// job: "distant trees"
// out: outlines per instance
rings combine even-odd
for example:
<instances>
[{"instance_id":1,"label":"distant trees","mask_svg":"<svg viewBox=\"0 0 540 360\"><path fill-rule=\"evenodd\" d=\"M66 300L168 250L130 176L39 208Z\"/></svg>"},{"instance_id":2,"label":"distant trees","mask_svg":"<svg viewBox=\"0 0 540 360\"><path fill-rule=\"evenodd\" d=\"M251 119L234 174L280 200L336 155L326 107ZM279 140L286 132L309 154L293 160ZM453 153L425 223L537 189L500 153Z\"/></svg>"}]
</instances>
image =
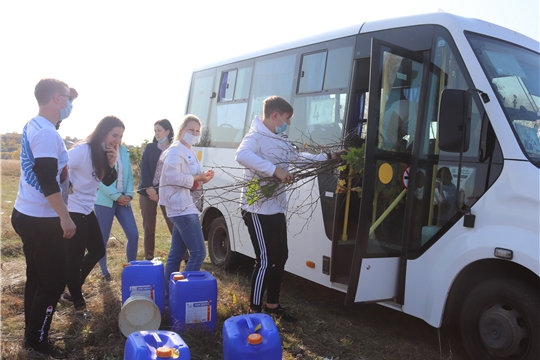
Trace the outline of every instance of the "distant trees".
<instances>
[{"instance_id":1,"label":"distant trees","mask_svg":"<svg viewBox=\"0 0 540 360\"><path fill-rule=\"evenodd\" d=\"M21 139L22 135L15 132L14 133L2 134L1 136L1 159L19 159Z\"/></svg>"},{"instance_id":2,"label":"distant trees","mask_svg":"<svg viewBox=\"0 0 540 360\"><path fill-rule=\"evenodd\" d=\"M18 160L20 157L20 151L22 135L15 132L12 133L0 134L1 144L1 152L0 159L14 159ZM133 166L138 167L142 158L142 154L148 142L149 141L145 139L143 143L139 146L132 146L125 144L124 145L130 149L130 160ZM72 146L80 141L77 137L66 136L63 140L69 150Z\"/></svg>"}]
</instances>

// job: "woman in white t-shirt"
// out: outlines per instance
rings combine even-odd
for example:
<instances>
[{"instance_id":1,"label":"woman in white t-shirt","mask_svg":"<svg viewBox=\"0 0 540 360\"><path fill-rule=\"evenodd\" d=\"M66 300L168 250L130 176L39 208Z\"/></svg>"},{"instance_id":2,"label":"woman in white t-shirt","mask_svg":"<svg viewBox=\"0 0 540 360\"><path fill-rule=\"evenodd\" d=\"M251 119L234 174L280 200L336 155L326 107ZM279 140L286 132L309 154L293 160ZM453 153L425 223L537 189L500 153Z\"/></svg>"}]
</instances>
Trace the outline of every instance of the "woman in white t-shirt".
<instances>
[{"instance_id":1,"label":"woman in white t-shirt","mask_svg":"<svg viewBox=\"0 0 540 360\"><path fill-rule=\"evenodd\" d=\"M179 271L181 261L188 249L190 255L184 271L196 271L200 269L206 255L204 239L199 218L202 208L202 185L213 179L214 173L212 169L202 172L202 168L197 156L192 149L193 145L200 141L201 122L195 115L186 115L180 126L177 140L161 155L160 160L164 162L160 180L160 191L159 204L165 206L168 216L174 225L172 236L172 241L165 269L165 277L168 282L171 273Z\"/></svg>"},{"instance_id":2,"label":"woman in white t-shirt","mask_svg":"<svg viewBox=\"0 0 540 360\"><path fill-rule=\"evenodd\" d=\"M77 231L72 239L67 242L67 283L69 291L63 295L62 299L74 302L75 314L78 318L85 319L90 317L82 292L82 285L90 272L105 253L105 249L99 224L94 211L94 206L96 195L100 182L110 185L117 179L117 173L115 167L117 156L117 151L116 147L105 145L114 142L116 138L122 138L124 127L123 121L114 116L107 116L100 121L94 131L83 141L75 145L69 152L69 174L71 183L69 192L68 207L70 215L77 227Z\"/></svg>"}]
</instances>

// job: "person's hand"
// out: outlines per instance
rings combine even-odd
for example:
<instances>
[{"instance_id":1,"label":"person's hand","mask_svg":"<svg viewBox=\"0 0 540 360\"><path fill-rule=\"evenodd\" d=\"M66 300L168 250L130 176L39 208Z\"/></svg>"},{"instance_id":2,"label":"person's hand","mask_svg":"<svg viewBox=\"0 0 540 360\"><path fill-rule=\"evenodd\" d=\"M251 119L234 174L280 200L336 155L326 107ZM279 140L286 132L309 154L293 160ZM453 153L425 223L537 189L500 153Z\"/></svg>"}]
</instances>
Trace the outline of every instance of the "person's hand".
<instances>
[{"instance_id":1,"label":"person's hand","mask_svg":"<svg viewBox=\"0 0 540 360\"><path fill-rule=\"evenodd\" d=\"M60 220L60 224L63 231L63 237L69 239L73 237L76 231L76 226L73 221L69 215L65 216L67 217L61 217Z\"/></svg>"},{"instance_id":2,"label":"person's hand","mask_svg":"<svg viewBox=\"0 0 540 360\"><path fill-rule=\"evenodd\" d=\"M131 200L130 196L122 195L117 199L118 204L122 206L127 206Z\"/></svg>"},{"instance_id":3,"label":"person's hand","mask_svg":"<svg viewBox=\"0 0 540 360\"><path fill-rule=\"evenodd\" d=\"M74 101L78 96L78 91L77 93L76 89L72 88L69 88L70 92L70 94L73 98Z\"/></svg>"},{"instance_id":4,"label":"person's hand","mask_svg":"<svg viewBox=\"0 0 540 360\"><path fill-rule=\"evenodd\" d=\"M117 159L118 153L117 149L114 147L107 147L106 156L107 154L108 163L110 167L114 167L116 163Z\"/></svg>"},{"instance_id":5,"label":"person's hand","mask_svg":"<svg viewBox=\"0 0 540 360\"><path fill-rule=\"evenodd\" d=\"M146 192L149 197L153 197L152 196L157 194L157 192L155 188L154 187L150 187L146 189Z\"/></svg>"},{"instance_id":6,"label":"person's hand","mask_svg":"<svg viewBox=\"0 0 540 360\"><path fill-rule=\"evenodd\" d=\"M202 181L203 184L205 184L211 180L214 176L214 171L211 169L210 169L205 172L194 176L194 182L201 181ZM194 185L195 189L199 186Z\"/></svg>"},{"instance_id":7,"label":"person's hand","mask_svg":"<svg viewBox=\"0 0 540 360\"><path fill-rule=\"evenodd\" d=\"M347 150L345 149L342 150L334 152L330 152L331 156L330 158L334 160L338 159L341 160L341 155L345 155L347 152Z\"/></svg>"},{"instance_id":8,"label":"person's hand","mask_svg":"<svg viewBox=\"0 0 540 360\"><path fill-rule=\"evenodd\" d=\"M154 195L149 195L150 200L151 200L157 203L159 200L159 195L156 193L152 194Z\"/></svg>"},{"instance_id":9,"label":"person's hand","mask_svg":"<svg viewBox=\"0 0 540 360\"><path fill-rule=\"evenodd\" d=\"M204 176L203 179L200 179L204 182L202 183L205 184L211 180L212 180L214 176L214 172L213 169L210 169L203 173Z\"/></svg>"},{"instance_id":10,"label":"person's hand","mask_svg":"<svg viewBox=\"0 0 540 360\"><path fill-rule=\"evenodd\" d=\"M277 165L274 174L272 175L281 181L279 182L286 183L293 180L294 180L294 175L283 169L278 166Z\"/></svg>"}]
</instances>

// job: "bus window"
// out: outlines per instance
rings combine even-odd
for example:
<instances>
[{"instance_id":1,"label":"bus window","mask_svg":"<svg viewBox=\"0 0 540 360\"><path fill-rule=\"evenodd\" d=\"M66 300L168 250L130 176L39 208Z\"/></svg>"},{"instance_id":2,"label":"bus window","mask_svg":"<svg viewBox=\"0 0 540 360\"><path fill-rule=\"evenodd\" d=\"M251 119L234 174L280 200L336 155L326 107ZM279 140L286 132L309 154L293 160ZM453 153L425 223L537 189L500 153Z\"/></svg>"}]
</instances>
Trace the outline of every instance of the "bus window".
<instances>
[{"instance_id":1,"label":"bus window","mask_svg":"<svg viewBox=\"0 0 540 360\"><path fill-rule=\"evenodd\" d=\"M381 97L381 108L379 130L379 143L378 145L379 149L402 152L411 152L416 126L416 120L418 112L418 104L422 71L422 64L402 57L397 55L385 52L383 75L384 80Z\"/></svg>"},{"instance_id":2,"label":"bus window","mask_svg":"<svg viewBox=\"0 0 540 360\"><path fill-rule=\"evenodd\" d=\"M350 46L343 47L329 50L328 55L327 65L325 73L324 86L323 90L327 91L333 89L344 89L349 86L351 71L351 64L353 56L353 47Z\"/></svg>"},{"instance_id":3,"label":"bus window","mask_svg":"<svg viewBox=\"0 0 540 360\"><path fill-rule=\"evenodd\" d=\"M293 105L295 113L290 126L289 137L292 141L303 143L305 142L317 145L324 145L332 143L340 143L343 125L344 112L347 98L346 94L331 94L306 97L298 97L294 99Z\"/></svg>"},{"instance_id":4,"label":"bus window","mask_svg":"<svg viewBox=\"0 0 540 360\"><path fill-rule=\"evenodd\" d=\"M199 117L205 126L207 126L212 96L212 89L214 81L215 70L209 70L196 73L195 72L191 92L188 113L194 114Z\"/></svg>"},{"instance_id":5,"label":"bus window","mask_svg":"<svg viewBox=\"0 0 540 360\"><path fill-rule=\"evenodd\" d=\"M249 96L250 87L252 76L253 70L253 66L244 68L240 68L238 71L235 91L234 96L234 100L247 100Z\"/></svg>"},{"instance_id":6,"label":"bus window","mask_svg":"<svg viewBox=\"0 0 540 360\"><path fill-rule=\"evenodd\" d=\"M202 146L207 146L231 148L237 147L241 140L245 132L245 124L247 116L248 101L253 69L252 62L239 63L236 68L218 71L219 76L216 80L215 86L217 90L217 103L212 107L208 120L205 124L201 138Z\"/></svg>"},{"instance_id":7,"label":"bus window","mask_svg":"<svg viewBox=\"0 0 540 360\"><path fill-rule=\"evenodd\" d=\"M234 91L236 83L236 76L238 71L236 70L225 71L222 73L222 77L219 90L219 94L218 101L220 102L229 101L233 100Z\"/></svg>"},{"instance_id":8,"label":"bus window","mask_svg":"<svg viewBox=\"0 0 540 360\"><path fill-rule=\"evenodd\" d=\"M255 116L262 116L262 112L263 102L266 97L274 95L280 96L289 102L293 89L293 83L297 54L287 54L268 59L266 58L256 61L253 76L252 89L251 93L256 95L250 99L250 115L248 121L248 125Z\"/></svg>"},{"instance_id":9,"label":"bus window","mask_svg":"<svg viewBox=\"0 0 540 360\"><path fill-rule=\"evenodd\" d=\"M300 70L297 94L303 94L335 90L335 89L342 90L349 86L351 66L353 51L353 46L348 46L315 53L311 53L302 55L302 62Z\"/></svg>"},{"instance_id":10,"label":"bus window","mask_svg":"<svg viewBox=\"0 0 540 360\"><path fill-rule=\"evenodd\" d=\"M218 102L229 102L235 100L246 100L249 96L249 88L251 80L253 68L250 66L248 67L225 71L222 72L219 90Z\"/></svg>"},{"instance_id":11,"label":"bus window","mask_svg":"<svg viewBox=\"0 0 540 360\"><path fill-rule=\"evenodd\" d=\"M302 62L300 71L298 91L299 94L316 92L320 92L323 88L324 72L326 64L327 52L324 51L313 54L306 54L302 56Z\"/></svg>"}]
</instances>

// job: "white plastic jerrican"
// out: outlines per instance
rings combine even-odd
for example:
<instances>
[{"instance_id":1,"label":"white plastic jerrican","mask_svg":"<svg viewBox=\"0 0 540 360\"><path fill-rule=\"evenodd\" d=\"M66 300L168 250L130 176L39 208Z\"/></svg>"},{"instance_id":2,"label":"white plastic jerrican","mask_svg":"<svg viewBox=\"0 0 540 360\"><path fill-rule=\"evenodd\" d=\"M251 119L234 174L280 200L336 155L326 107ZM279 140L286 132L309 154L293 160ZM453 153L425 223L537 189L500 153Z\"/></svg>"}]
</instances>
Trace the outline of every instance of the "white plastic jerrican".
<instances>
[{"instance_id":1,"label":"white plastic jerrican","mask_svg":"<svg viewBox=\"0 0 540 360\"><path fill-rule=\"evenodd\" d=\"M123 335L127 337L133 332L145 330L158 330L161 324L161 314L159 309L153 300L145 296L135 295L130 297L124 302L119 315L119 327Z\"/></svg>"}]
</instances>

